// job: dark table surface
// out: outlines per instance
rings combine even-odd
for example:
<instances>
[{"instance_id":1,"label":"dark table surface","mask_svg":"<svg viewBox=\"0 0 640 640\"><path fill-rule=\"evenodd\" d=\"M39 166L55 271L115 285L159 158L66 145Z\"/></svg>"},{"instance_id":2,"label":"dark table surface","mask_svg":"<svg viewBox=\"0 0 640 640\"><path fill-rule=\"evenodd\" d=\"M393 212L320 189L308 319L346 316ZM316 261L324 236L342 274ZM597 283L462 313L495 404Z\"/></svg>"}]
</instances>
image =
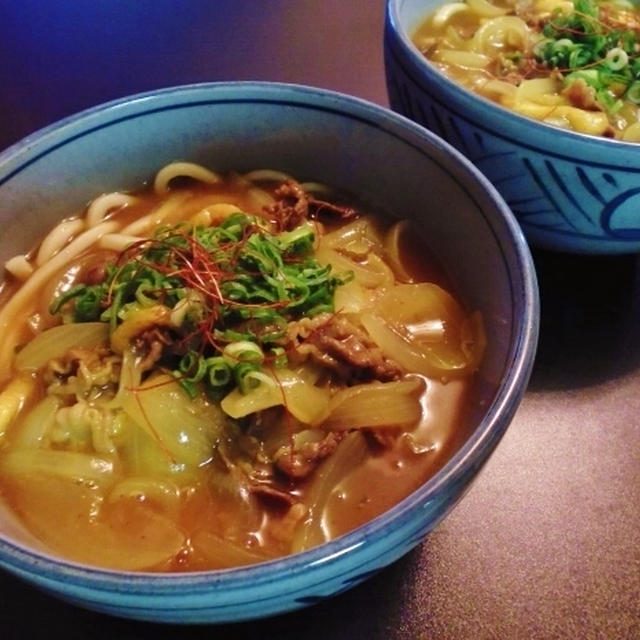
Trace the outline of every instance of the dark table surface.
<instances>
[{"instance_id":1,"label":"dark table surface","mask_svg":"<svg viewBox=\"0 0 640 640\"><path fill-rule=\"evenodd\" d=\"M507 434L465 498L425 542L401 560L353 590L308 609L262 621L212 627L161 626L106 617L60 603L4 573L0 575L0 638L17 638L217 638L365 638L369 640L468 639L640 638L640 272L637 257L580 257L534 251L543 302L540 346L530 386ZM383 0L77 0L0 0L0 149L45 125L81 109L131 93L184 83L221 80L273 80L313 85L346 92L386 105L382 50Z\"/></svg>"}]
</instances>

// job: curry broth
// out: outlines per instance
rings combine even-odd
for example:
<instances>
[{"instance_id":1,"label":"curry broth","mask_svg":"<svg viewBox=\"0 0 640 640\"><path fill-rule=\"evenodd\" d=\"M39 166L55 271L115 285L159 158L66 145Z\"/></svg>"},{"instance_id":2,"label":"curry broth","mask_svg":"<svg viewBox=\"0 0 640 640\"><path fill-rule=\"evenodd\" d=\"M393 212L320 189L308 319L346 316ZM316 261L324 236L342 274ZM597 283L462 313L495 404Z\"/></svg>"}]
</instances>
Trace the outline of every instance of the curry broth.
<instances>
[{"instance_id":1,"label":"curry broth","mask_svg":"<svg viewBox=\"0 0 640 640\"><path fill-rule=\"evenodd\" d=\"M132 432L125 427L111 435L116 449L100 458L112 476L128 484L129 492L116 497L102 486L100 477L64 482L45 468L6 472L9 457L24 428L23 421L12 426L0 443L0 494L33 533L57 553L74 560L98 566L156 571L194 571L249 564L292 553L291 544L308 516L295 506L303 503L314 476L295 480L272 470L258 450L251 462L238 427L223 432L216 440L217 453L194 467L162 472L153 492L136 491L134 486L141 472L162 464L162 450L145 460L145 447L157 447L149 433ZM339 536L379 515L411 493L442 467L468 435L466 415L474 374L452 380L426 379L421 399L421 419L401 436L393 428L377 439L363 429L368 455L366 461L352 469L333 490L322 513L322 529L329 538ZM32 295L16 319L19 345L61 321L49 311L50 301L118 257L117 252L88 250L63 267ZM232 177L219 186L182 185L192 193L187 204L162 224L176 224L217 203L232 203L248 213L264 214L245 182ZM432 260L425 264L425 248L407 233L401 243L404 265L414 281L432 280L447 288L442 269ZM149 191L137 194L138 203L112 215L125 226L161 206L163 198ZM300 428L283 407L264 414L281 426ZM42 401L45 395L41 384L21 410L23 416ZM235 477L248 473L259 488L269 485L269 491L252 492ZM71 452L67 440L50 443L50 450ZM9 279L2 296L8 296L20 287ZM271 185L260 185L270 196L276 191ZM215 402L203 396L199 401L208 407ZM325 225L326 229L341 227L334 221ZM378 222L379 229L388 229L389 222ZM331 464L331 455L318 464Z\"/></svg>"}]
</instances>

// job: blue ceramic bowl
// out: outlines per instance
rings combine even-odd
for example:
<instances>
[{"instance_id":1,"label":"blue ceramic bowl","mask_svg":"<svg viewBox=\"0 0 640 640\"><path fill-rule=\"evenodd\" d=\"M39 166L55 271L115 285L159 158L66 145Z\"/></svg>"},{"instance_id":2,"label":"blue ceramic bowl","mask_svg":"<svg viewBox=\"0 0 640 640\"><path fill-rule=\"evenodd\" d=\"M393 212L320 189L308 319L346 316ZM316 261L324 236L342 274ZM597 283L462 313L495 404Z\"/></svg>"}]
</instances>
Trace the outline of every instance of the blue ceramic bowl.
<instances>
[{"instance_id":1,"label":"blue ceramic bowl","mask_svg":"<svg viewBox=\"0 0 640 640\"><path fill-rule=\"evenodd\" d=\"M95 195L119 188L137 188L164 164L179 158L199 162L221 170L270 167L345 188L404 216L412 216L469 306L483 311L490 343L473 403L474 429L468 440L436 475L390 511L350 533L308 552L246 568L185 574L125 573L82 566L51 555L37 546L11 514L0 506L0 567L57 596L87 608L125 617L164 622L195 623L245 620L296 609L348 589L409 551L440 521L462 495L501 438L523 395L533 362L538 326L538 301L534 270L528 248L515 219L496 191L469 162L447 144L414 123L383 108L339 94L299 86L258 83L223 83L175 88L131 97L89 110L36 133L0 154L0 260L33 246L44 231L62 217L78 211Z\"/></svg>"},{"instance_id":2,"label":"blue ceramic bowl","mask_svg":"<svg viewBox=\"0 0 640 640\"><path fill-rule=\"evenodd\" d=\"M530 245L574 253L609 254L631 253L640 251L640 145L569 132L516 114L484 98L469 92L447 78L427 61L410 39L415 30L444 0L387 0L384 42L385 67L390 104L393 109L424 125L455 146L475 164L497 188L519 220Z\"/></svg>"}]
</instances>

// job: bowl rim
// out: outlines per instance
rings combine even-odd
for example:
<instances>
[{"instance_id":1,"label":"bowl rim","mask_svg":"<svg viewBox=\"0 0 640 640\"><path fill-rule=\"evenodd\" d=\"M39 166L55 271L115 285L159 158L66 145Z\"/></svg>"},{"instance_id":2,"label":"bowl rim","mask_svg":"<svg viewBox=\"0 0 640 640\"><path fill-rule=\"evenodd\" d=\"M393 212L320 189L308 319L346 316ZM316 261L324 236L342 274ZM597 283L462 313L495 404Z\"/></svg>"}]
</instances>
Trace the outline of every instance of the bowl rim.
<instances>
[{"instance_id":1,"label":"bowl rim","mask_svg":"<svg viewBox=\"0 0 640 640\"><path fill-rule=\"evenodd\" d=\"M440 470L407 497L382 514L352 531L312 549L250 566L183 573L124 571L86 565L31 548L0 536L0 567L57 581L61 571L70 582L88 585L93 589L108 591L125 587L137 591L143 584L157 590L188 586L191 591L206 591L213 582L222 583L230 590L249 583L257 585L268 583L283 575L294 576L312 568L321 570L349 552L363 550L372 537L391 533L447 486L461 480L470 469L475 473L480 469L505 432L526 389L533 365L539 330L539 297L533 260L521 229L509 208L493 186L465 157L448 143L415 122L380 105L336 91L298 84L263 81L229 81L178 85L125 96L78 112L40 129L13 144L0 154L0 186L19 170L56 146L58 138L87 129L83 135L91 132L91 123L111 118L110 123L139 109L153 110L168 99L194 100L204 94L242 94L244 103L252 98L286 99L300 107L313 109L322 106L342 115L358 118L427 152L434 162L450 164L458 181L464 175L490 200L497 215L492 219L506 230L497 244L508 238L516 276L510 278L514 308L521 307L521 327L515 326L505 368L507 374L497 387L491 404L469 437Z\"/></svg>"},{"instance_id":2,"label":"bowl rim","mask_svg":"<svg viewBox=\"0 0 640 640\"><path fill-rule=\"evenodd\" d=\"M400 13L405 0L386 0L385 23L385 48L389 31L395 36L395 43L399 45L416 70L424 74L430 84L439 86L450 94L457 103L471 102L472 106L463 113L456 111L457 115L471 122L476 126L495 135L500 135L498 129L487 127L485 118L480 115L478 107L493 121L502 125L506 122L513 130L524 127L527 133L526 139L535 140L540 137L540 129L546 132L545 140L549 143L544 146L529 142L518 141L522 146L560 157L567 158L566 153L551 150L574 144L578 141L589 146L610 145L626 153L637 153L640 142L632 142L565 129L515 112L489 99L461 86L428 61L413 42L409 33L402 25ZM413 81L427 91L420 79L413 76ZM434 7L442 5L452 0L438 0ZM431 12L426 10L421 19L426 19ZM602 154L602 150L593 149L593 153ZM446 104L447 109L455 111L450 104ZM606 163L611 164L608 157ZM419 21L413 27L419 26Z\"/></svg>"}]
</instances>

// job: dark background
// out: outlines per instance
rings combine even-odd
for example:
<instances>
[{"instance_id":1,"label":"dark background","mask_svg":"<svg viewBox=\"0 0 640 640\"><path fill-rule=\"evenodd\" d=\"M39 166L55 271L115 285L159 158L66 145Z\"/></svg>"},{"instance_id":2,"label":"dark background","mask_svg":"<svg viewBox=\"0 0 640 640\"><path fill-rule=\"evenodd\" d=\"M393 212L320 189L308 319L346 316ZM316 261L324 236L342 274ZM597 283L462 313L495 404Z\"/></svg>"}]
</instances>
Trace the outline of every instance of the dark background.
<instances>
[{"instance_id":1,"label":"dark background","mask_svg":"<svg viewBox=\"0 0 640 640\"><path fill-rule=\"evenodd\" d=\"M0 577L0 637L8 639L49 637L138 639L253 638L408 640L640 638L640 296L637 257L580 257L534 251L542 298L542 322L539 352L529 390L505 438L463 501L424 543L400 561L353 590L308 609L266 620L234 625L193 627L161 626L106 617L63 604L1 572ZM184 83L221 80L276 80L330 88L387 105L382 56L383 0L0 0L0 150L43 126L82 109L127 94Z\"/></svg>"}]
</instances>

